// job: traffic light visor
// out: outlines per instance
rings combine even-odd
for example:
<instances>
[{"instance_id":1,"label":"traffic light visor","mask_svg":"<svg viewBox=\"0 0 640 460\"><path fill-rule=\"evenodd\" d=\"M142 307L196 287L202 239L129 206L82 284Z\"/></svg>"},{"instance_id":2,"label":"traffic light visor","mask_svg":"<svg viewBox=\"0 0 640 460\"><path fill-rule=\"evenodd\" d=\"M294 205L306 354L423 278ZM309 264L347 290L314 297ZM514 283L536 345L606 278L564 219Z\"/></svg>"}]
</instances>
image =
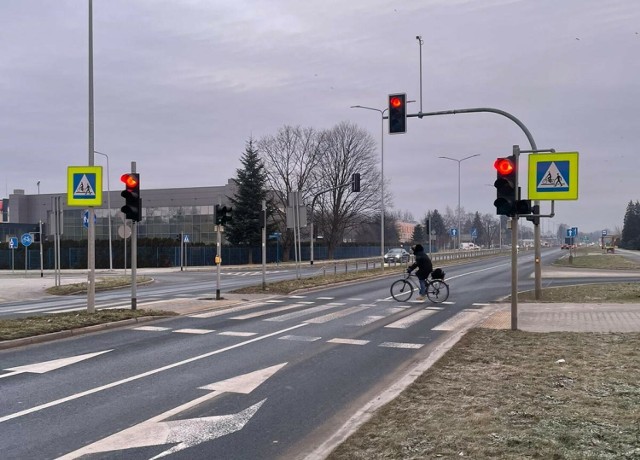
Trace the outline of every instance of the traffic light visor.
<instances>
[{"instance_id":1,"label":"traffic light visor","mask_svg":"<svg viewBox=\"0 0 640 460\"><path fill-rule=\"evenodd\" d=\"M514 173L515 167L513 163L510 159L506 158L499 158L495 160L494 166L497 171L499 175L505 176Z\"/></svg>"}]
</instances>

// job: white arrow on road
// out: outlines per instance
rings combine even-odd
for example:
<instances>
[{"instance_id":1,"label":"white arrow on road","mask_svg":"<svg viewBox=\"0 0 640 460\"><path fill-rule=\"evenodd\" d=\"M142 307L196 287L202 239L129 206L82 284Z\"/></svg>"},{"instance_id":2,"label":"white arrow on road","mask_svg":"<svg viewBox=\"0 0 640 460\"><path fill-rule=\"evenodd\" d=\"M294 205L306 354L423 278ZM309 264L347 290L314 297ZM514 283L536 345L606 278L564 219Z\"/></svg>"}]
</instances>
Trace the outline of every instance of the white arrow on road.
<instances>
[{"instance_id":1,"label":"white arrow on road","mask_svg":"<svg viewBox=\"0 0 640 460\"><path fill-rule=\"evenodd\" d=\"M222 381L213 383L199 388L212 392L161 414L132 427L65 455L57 460L74 459L89 454L141 447L145 447L168 444L176 444L169 449L152 458L156 459L170 454L226 435L241 430L266 400L266 398L242 411L234 414L179 420L165 421L169 418L194 407L223 393L230 392L248 394L288 363L284 363L238 376Z\"/></svg>"},{"instance_id":2,"label":"white arrow on road","mask_svg":"<svg viewBox=\"0 0 640 460\"><path fill-rule=\"evenodd\" d=\"M113 350L107 350L99 352L91 353L53 360L5 369L7 371L13 371L6 374L0 375L0 378L4 378L22 373L34 373L41 374L67 366L111 351Z\"/></svg>"}]
</instances>

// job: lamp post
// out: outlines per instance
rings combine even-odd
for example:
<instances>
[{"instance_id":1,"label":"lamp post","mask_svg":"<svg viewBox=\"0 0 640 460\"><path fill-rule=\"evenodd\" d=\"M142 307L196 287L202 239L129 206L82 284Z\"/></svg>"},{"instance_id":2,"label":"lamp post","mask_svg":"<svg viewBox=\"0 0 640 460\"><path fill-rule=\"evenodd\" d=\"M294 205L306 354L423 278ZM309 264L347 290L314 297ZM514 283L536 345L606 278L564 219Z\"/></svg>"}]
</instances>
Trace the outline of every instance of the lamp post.
<instances>
[{"instance_id":1,"label":"lamp post","mask_svg":"<svg viewBox=\"0 0 640 460\"><path fill-rule=\"evenodd\" d=\"M481 155L479 154L474 154L461 159L457 159L445 156L439 156L439 158L453 161L458 163L458 208L457 212L458 216L458 227L457 231L458 235L458 250L460 250L461 242L461 207L460 178L461 180L460 171L460 166L462 162L471 158L476 157Z\"/></svg>"},{"instance_id":2,"label":"lamp post","mask_svg":"<svg viewBox=\"0 0 640 460\"><path fill-rule=\"evenodd\" d=\"M39 214L38 218L39 218L39 244L40 266L40 273L41 279L43 276L43 245L42 241L43 237L42 232L42 221L41 210L37 213ZM38 197L40 194L40 182L38 179L37 183ZM39 196L38 199L39 201Z\"/></svg>"},{"instance_id":3,"label":"lamp post","mask_svg":"<svg viewBox=\"0 0 640 460\"><path fill-rule=\"evenodd\" d=\"M113 269L112 232L111 215L110 192L109 158L107 154L96 151L93 152L106 157L107 163L107 184L108 192L107 196L108 216L108 222L109 230L108 228L109 248L109 268L111 272Z\"/></svg>"},{"instance_id":4,"label":"lamp post","mask_svg":"<svg viewBox=\"0 0 640 460\"><path fill-rule=\"evenodd\" d=\"M389 108L381 109L358 105L349 107L352 108L356 108L376 111L380 113L381 117L381 184L380 188L381 192L381 252L381 265L383 271L384 269L384 244L385 240L384 238L385 230L384 232L385 212L384 185L384 114Z\"/></svg>"}]
</instances>

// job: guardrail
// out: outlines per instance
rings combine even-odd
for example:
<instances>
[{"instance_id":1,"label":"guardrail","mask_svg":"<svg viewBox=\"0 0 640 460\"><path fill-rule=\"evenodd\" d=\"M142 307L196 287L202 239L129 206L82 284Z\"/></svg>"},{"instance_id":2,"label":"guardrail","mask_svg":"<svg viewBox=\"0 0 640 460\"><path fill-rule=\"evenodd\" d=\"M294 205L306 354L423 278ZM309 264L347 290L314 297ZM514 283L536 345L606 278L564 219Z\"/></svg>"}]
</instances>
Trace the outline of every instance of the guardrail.
<instances>
[{"instance_id":1,"label":"guardrail","mask_svg":"<svg viewBox=\"0 0 640 460\"><path fill-rule=\"evenodd\" d=\"M354 272L372 270L381 267L380 257L373 258L345 259L338 261L329 261L315 262L319 269L321 268L323 276L330 274L336 275L339 273L348 273L350 270ZM435 253L430 256L434 266L439 262L455 261L480 257L490 255L496 255L511 250L503 248L504 249L479 249L441 252ZM384 267L392 267L407 266L414 261L412 255L407 263L398 262L386 263Z\"/></svg>"}]
</instances>

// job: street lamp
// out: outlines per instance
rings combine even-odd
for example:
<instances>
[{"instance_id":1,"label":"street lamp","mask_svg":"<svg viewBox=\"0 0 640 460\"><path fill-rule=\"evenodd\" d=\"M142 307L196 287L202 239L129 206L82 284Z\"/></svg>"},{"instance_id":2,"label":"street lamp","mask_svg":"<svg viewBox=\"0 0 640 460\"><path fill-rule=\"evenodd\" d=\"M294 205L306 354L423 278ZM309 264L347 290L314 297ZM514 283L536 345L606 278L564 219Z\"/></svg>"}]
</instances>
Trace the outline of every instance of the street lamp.
<instances>
[{"instance_id":1,"label":"street lamp","mask_svg":"<svg viewBox=\"0 0 640 460\"><path fill-rule=\"evenodd\" d=\"M376 111L381 114L381 184L380 188L381 192L381 257L382 261L381 265L383 271L384 269L384 240L385 242L384 235L385 210L384 189L384 114L389 108L381 109L358 105L349 107L352 108L356 108Z\"/></svg>"},{"instance_id":2,"label":"street lamp","mask_svg":"<svg viewBox=\"0 0 640 460\"><path fill-rule=\"evenodd\" d=\"M43 276L43 244L42 239L43 241L42 228L42 220L41 209L38 213L39 223L39 244L40 266L40 273L41 279ZM39 202L40 188L40 182L38 179L37 184L38 196L38 200Z\"/></svg>"},{"instance_id":3,"label":"street lamp","mask_svg":"<svg viewBox=\"0 0 640 460\"><path fill-rule=\"evenodd\" d=\"M460 166L462 162L471 158L476 157L481 155L479 154L474 154L461 159L457 159L445 156L439 156L439 158L454 161L458 163L458 208L457 212L458 216L458 227L457 231L458 235L458 250L460 250L461 244L461 210L460 195L461 197L460 190Z\"/></svg>"},{"instance_id":4,"label":"street lamp","mask_svg":"<svg viewBox=\"0 0 640 460\"><path fill-rule=\"evenodd\" d=\"M110 191L109 158L107 154L99 152L94 150L94 153L101 155L106 157L107 163L107 184L108 192L107 196L108 216L108 222L109 230L108 228L109 248L109 268L111 272L113 270L112 243L112 233L111 214Z\"/></svg>"}]
</instances>

